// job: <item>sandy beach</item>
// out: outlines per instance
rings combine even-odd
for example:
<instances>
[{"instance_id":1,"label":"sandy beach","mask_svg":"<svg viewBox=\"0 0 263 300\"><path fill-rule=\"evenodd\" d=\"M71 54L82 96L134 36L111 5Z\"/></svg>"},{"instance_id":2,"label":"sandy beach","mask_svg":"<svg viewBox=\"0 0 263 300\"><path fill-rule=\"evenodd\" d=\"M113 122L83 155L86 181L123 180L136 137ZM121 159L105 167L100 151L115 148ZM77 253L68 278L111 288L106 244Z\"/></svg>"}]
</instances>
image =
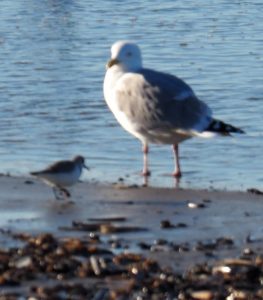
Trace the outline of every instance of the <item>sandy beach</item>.
<instances>
[{"instance_id":1,"label":"sandy beach","mask_svg":"<svg viewBox=\"0 0 263 300\"><path fill-rule=\"evenodd\" d=\"M112 185L106 185L98 183L80 183L71 188L72 196L71 201L59 201L54 199L52 190L41 182L31 178L0 176L1 191L0 198L0 235L1 251L6 251L14 247L21 248L30 238L45 234L50 234L59 240L77 239L88 242L95 238L103 248L115 255L131 253L142 256L155 261L162 270L168 269L177 274L184 274L198 264L209 265L213 266L226 258L239 258L243 255L251 255L250 262L261 253L263 242L263 229L262 224L263 196L258 193L250 192L238 192L174 189L131 186L127 186L123 183ZM21 299L28 299L32 292L32 281L20 279L22 284L11 286L0 277L0 299L18 299L13 294L26 297ZM86 286L98 279L94 275L85 277ZM112 297L108 294L94 299L134 299L128 298ZM108 279L99 276L99 281L105 285ZM207 298L192 298L195 299L219 299L208 294ZM42 282L37 284L45 286L46 282ZM72 299L67 297L55 299Z\"/></svg>"}]
</instances>

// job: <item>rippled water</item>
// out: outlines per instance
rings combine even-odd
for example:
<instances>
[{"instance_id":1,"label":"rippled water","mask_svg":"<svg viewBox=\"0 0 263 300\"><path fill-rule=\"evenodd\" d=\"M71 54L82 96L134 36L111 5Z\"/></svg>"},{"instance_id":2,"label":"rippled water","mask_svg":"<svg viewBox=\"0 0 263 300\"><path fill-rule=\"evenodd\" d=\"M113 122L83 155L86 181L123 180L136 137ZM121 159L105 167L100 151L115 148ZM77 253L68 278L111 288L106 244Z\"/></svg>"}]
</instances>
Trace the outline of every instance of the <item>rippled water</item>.
<instances>
[{"instance_id":1,"label":"rippled water","mask_svg":"<svg viewBox=\"0 0 263 300\"><path fill-rule=\"evenodd\" d=\"M254 186L263 188L263 104L263 68L262 18L263 4L260 0L243 1L213 0L197 5L198 1L119 1L27 0L13 1L1 0L0 7L0 147L1 160L0 171L19 175L40 168L57 159L68 158L76 154L87 156L87 163L93 169L84 175L85 180L115 181L120 177L126 177L129 182L140 183L139 173L142 163L141 147L139 142L119 127L103 100L102 87L106 61L109 57L109 49L112 43L121 38L137 41L142 48L145 66L172 73L185 79L193 88L198 96L212 107L216 116L243 128L248 132L245 136L207 140L193 139L181 145L182 167L185 175L181 182L182 186L239 189ZM152 146L150 159L153 173L150 184L161 186L173 186L173 180L166 174L174 170L170 146Z\"/></svg>"}]
</instances>

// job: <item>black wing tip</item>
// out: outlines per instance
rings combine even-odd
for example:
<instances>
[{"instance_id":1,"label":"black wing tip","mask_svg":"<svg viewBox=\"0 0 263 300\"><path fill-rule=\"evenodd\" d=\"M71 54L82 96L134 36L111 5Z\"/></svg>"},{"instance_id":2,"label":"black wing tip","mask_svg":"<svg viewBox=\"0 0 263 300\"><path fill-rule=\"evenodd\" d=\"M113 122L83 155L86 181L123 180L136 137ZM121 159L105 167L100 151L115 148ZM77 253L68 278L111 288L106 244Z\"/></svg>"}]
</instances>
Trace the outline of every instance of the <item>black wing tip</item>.
<instances>
[{"instance_id":1,"label":"black wing tip","mask_svg":"<svg viewBox=\"0 0 263 300\"><path fill-rule=\"evenodd\" d=\"M244 134L245 134L245 131L243 129L236 127L233 126L228 124L224 124L226 125L225 127L225 131L231 134L231 133Z\"/></svg>"},{"instance_id":2,"label":"black wing tip","mask_svg":"<svg viewBox=\"0 0 263 300\"><path fill-rule=\"evenodd\" d=\"M227 123L225 123L219 120L213 119L210 124L208 128L208 131L222 133L220 134L227 135L231 135L231 133L244 134L246 133L243 129L233 126Z\"/></svg>"},{"instance_id":3,"label":"black wing tip","mask_svg":"<svg viewBox=\"0 0 263 300\"><path fill-rule=\"evenodd\" d=\"M246 134L246 133L243 129L237 128L237 133L242 134Z\"/></svg>"},{"instance_id":4,"label":"black wing tip","mask_svg":"<svg viewBox=\"0 0 263 300\"><path fill-rule=\"evenodd\" d=\"M231 126L233 125L226 124L225 128L225 132L230 133L228 134L234 133L241 134L245 134L245 131L242 129L237 127Z\"/></svg>"}]
</instances>

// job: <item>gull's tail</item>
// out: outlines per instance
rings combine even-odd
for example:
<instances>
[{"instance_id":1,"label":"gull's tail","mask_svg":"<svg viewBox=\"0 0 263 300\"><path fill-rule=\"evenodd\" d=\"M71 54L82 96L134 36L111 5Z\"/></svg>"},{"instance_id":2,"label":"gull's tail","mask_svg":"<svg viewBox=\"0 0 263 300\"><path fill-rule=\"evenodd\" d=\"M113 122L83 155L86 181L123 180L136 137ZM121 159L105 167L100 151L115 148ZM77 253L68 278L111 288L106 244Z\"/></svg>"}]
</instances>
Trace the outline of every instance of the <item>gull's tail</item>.
<instances>
[{"instance_id":1,"label":"gull's tail","mask_svg":"<svg viewBox=\"0 0 263 300\"><path fill-rule=\"evenodd\" d=\"M229 124L228 124L216 119L212 119L212 120L208 127L205 131L217 134L226 135L231 135L231 133L237 133L241 134L245 133L242 129L235 127Z\"/></svg>"}]
</instances>

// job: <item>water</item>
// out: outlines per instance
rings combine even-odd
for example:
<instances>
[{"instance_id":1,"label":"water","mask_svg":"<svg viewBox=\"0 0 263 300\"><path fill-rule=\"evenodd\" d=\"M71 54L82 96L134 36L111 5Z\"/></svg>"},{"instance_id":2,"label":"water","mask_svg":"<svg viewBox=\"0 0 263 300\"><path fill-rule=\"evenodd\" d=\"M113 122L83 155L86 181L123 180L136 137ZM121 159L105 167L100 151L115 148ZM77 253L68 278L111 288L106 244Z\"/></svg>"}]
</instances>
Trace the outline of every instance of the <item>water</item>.
<instances>
[{"instance_id":1,"label":"water","mask_svg":"<svg viewBox=\"0 0 263 300\"><path fill-rule=\"evenodd\" d=\"M102 87L106 61L109 57L109 46L118 39L134 40L139 43L143 51L144 65L172 73L186 80L193 88L198 96L211 106L215 116L242 128L248 133L244 136L207 140L193 139L181 144L181 161L184 175L180 186L197 188L212 186L216 188L243 189L250 187L263 188L262 162L263 158L263 107L262 103L263 93L262 75L263 71L262 22L263 3L259 0L241 1L213 0L197 5L197 1L116 1L28 0L12 1L2 0L0 6L0 162L0 172L8 172L15 175L26 175L30 171L38 169L55 160L81 154L87 157L87 163L92 169L83 176L84 180L94 179L105 182L114 182L121 176L133 183L141 183L139 173L142 162L141 147L139 142L123 130L116 122L103 100ZM153 173L150 184L156 186L173 186L173 180L166 174L174 170L170 146L152 146L150 160Z\"/></svg>"}]
</instances>

